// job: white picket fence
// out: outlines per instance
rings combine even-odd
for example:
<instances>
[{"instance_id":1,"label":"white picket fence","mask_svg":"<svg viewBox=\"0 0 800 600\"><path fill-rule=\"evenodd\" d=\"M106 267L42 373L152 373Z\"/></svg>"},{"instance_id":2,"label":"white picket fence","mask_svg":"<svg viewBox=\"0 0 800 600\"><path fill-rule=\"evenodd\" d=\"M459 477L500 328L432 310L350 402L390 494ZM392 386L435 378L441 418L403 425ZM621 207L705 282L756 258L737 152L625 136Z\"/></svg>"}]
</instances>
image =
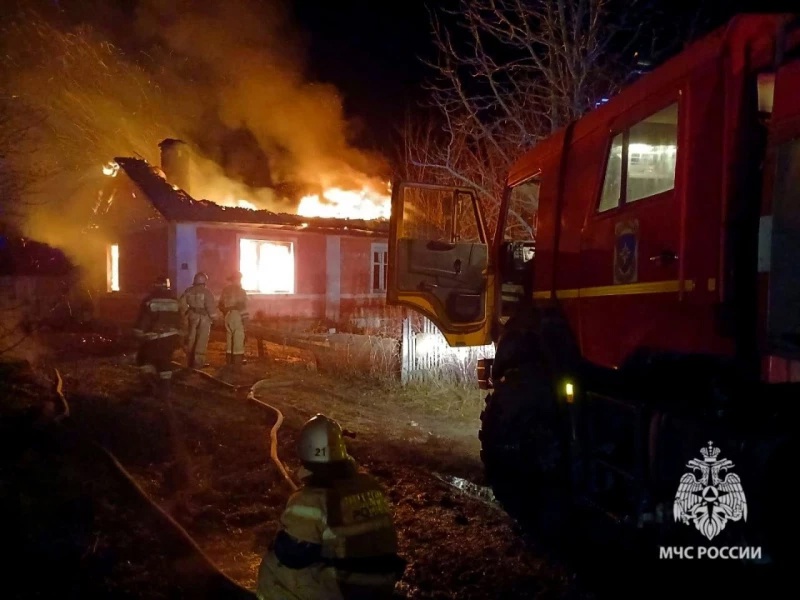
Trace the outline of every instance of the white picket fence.
<instances>
[{"instance_id":1,"label":"white picket fence","mask_svg":"<svg viewBox=\"0 0 800 600\"><path fill-rule=\"evenodd\" d=\"M494 345L475 347L450 347L442 334L434 324L426 318L418 315L410 315L403 319L401 343L401 384L430 380L437 380L458 383L476 382L476 369L478 358L492 358L494 354Z\"/></svg>"}]
</instances>

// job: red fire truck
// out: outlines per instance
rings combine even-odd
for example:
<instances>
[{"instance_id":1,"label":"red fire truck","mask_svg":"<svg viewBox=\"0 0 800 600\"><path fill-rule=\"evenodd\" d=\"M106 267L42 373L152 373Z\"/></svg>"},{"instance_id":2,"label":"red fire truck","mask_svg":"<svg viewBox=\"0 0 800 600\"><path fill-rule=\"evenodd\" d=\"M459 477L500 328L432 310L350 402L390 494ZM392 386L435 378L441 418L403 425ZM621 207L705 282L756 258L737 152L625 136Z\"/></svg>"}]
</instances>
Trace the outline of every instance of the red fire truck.
<instances>
[{"instance_id":1,"label":"red fire truck","mask_svg":"<svg viewBox=\"0 0 800 600\"><path fill-rule=\"evenodd\" d=\"M792 542L786 523L794 503L783 482L792 479L800 401L800 27L793 15L744 15L701 40L521 156L509 171L492 240L474 190L404 182L393 184L388 302L413 308L435 323L453 347L495 343L495 357L479 365L480 386L489 390L479 430L487 480L510 513L520 518L546 513L554 492L580 506L595 508L619 524L684 535L713 544L758 544L766 558ZM519 235L520 216L525 215L533 235Z\"/></svg>"}]
</instances>

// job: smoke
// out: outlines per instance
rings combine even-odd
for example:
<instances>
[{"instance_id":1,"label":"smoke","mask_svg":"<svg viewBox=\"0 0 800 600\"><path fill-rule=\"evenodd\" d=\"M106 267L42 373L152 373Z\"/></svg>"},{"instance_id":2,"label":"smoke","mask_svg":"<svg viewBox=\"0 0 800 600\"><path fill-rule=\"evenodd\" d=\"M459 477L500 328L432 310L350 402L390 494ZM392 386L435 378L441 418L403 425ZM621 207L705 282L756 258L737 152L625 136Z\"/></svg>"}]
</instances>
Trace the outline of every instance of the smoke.
<instances>
[{"instance_id":1,"label":"smoke","mask_svg":"<svg viewBox=\"0 0 800 600\"><path fill-rule=\"evenodd\" d=\"M386 167L381 160L353 147L349 138L349 125L344 114L341 95L334 87L309 80L307 76L305 36L292 24L288 5L280 1L260 2L243 0L221 3L142 0L138 6L135 32L143 43L163 49L170 58L170 83L183 87L187 72L198 77L193 82L197 92L213 110L224 131L248 131L269 161L268 167L273 182L296 181L324 185L358 185L361 174L375 175Z\"/></svg>"},{"instance_id":2,"label":"smoke","mask_svg":"<svg viewBox=\"0 0 800 600\"><path fill-rule=\"evenodd\" d=\"M237 202L244 201L257 207L278 210L284 209L293 210L286 206L287 202L277 191L270 187L252 187L227 175L221 166L210 159L194 155L190 167L189 181L191 182L191 191L200 197L227 206L235 205Z\"/></svg>"},{"instance_id":3,"label":"smoke","mask_svg":"<svg viewBox=\"0 0 800 600\"><path fill-rule=\"evenodd\" d=\"M387 172L385 160L354 147L340 94L333 86L311 81L307 75L307 36L292 23L290 7L282 1L137 0L128 12L110 7L109 3L19 1L16 12L7 9L0 32L0 75L3 86L0 120L0 143L11 148L3 157L3 176L15 183L13 201L24 216L27 234L77 254L83 247L98 189L104 185L102 166L117 155L138 156L159 164L158 142L167 137L187 140L195 155L191 192L197 197L220 201L233 197L273 210L293 211L297 198L286 199L278 190L287 183L318 187L362 188Z\"/></svg>"}]
</instances>

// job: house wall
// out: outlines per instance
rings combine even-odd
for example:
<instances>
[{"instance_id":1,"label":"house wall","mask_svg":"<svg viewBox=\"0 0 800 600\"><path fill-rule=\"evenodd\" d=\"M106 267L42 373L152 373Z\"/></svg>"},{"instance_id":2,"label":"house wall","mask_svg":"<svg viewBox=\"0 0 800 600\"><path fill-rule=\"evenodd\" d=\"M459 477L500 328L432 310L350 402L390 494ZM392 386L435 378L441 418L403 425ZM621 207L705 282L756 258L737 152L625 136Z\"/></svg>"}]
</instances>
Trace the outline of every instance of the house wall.
<instances>
[{"instance_id":1,"label":"house wall","mask_svg":"<svg viewBox=\"0 0 800 600\"><path fill-rule=\"evenodd\" d=\"M209 286L215 296L219 296L228 274L239 270L239 239L244 238L292 242L295 258L295 290L293 294L249 294L251 313L262 313L265 318L282 318L337 322L345 321L352 315L366 308L380 309L385 306L385 293L373 293L370 287L372 279L371 248L376 239L295 231L288 232L248 227L210 227L198 226L196 231L197 239L197 269L206 272L210 278ZM384 245L386 240L376 240Z\"/></svg>"},{"instance_id":2,"label":"house wall","mask_svg":"<svg viewBox=\"0 0 800 600\"><path fill-rule=\"evenodd\" d=\"M116 234L111 241L119 246L119 291L102 293L96 297L94 315L100 321L132 324L136 317L141 300L145 294L149 292L156 278L166 274L174 281L174 275L169 268L168 253L169 233L168 227L165 222L162 226L140 231Z\"/></svg>"},{"instance_id":3,"label":"house wall","mask_svg":"<svg viewBox=\"0 0 800 600\"><path fill-rule=\"evenodd\" d=\"M138 294L147 293L152 287L154 281L158 276L169 275L167 256L168 235L166 226L150 230L129 233L119 237L119 264L120 292Z\"/></svg>"},{"instance_id":4,"label":"house wall","mask_svg":"<svg viewBox=\"0 0 800 600\"><path fill-rule=\"evenodd\" d=\"M171 226L133 182L120 171L115 180L115 199L97 219L108 246L101 248L96 258L97 264L105 267L91 279L95 291L94 314L99 320L125 324L132 323L135 318L141 298L149 291L155 278L165 274L174 281L175 275L169 264L169 243ZM119 245L119 291L107 292L109 264L109 249L111 244Z\"/></svg>"},{"instance_id":5,"label":"house wall","mask_svg":"<svg viewBox=\"0 0 800 600\"><path fill-rule=\"evenodd\" d=\"M387 239L343 237L342 242L343 265L349 265L353 267L343 269L342 275L341 320L362 327L378 327L381 319L386 317L388 312L385 300L385 289L373 289L373 249L380 251L385 249L387 245Z\"/></svg>"},{"instance_id":6,"label":"house wall","mask_svg":"<svg viewBox=\"0 0 800 600\"><path fill-rule=\"evenodd\" d=\"M178 295L190 286L196 272L203 271L209 276L209 288L217 299L229 274L239 270L239 239L244 238L292 242L295 259L295 289L293 294L249 294L250 312L283 327L302 328L322 322L337 327L347 324L363 327L378 328L387 320L398 316L385 303L385 290L373 291L373 244L380 244L379 250L385 248L386 239L347 236L298 231L281 231L244 225L213 226L187 223L173 223L162 229L133 234L120 240L120 292L106 295L99 304L98 316L103 319L127 322L134 320L142 295L148 291L154 277L161 273L168 272Z\"/></svg>"}]
</instances>

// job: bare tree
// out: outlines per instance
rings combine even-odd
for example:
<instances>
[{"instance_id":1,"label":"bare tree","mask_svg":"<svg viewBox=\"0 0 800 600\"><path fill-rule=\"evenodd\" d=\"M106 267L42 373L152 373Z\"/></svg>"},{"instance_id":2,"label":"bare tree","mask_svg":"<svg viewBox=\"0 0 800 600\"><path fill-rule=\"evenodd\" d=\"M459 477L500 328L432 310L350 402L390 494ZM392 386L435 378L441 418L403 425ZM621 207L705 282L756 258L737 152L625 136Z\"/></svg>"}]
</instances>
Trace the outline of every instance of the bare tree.
<instances>
[{"instance_id":1,"label":"bare tree","mask_svg":"<svg viewBox=\"0 0 800 600\"><path fill-rule=\"evenodd\" d=\"M654 46L652 30L642 25L654 16L646 0L632 0L618 5L612 0L457 0L457 9L432 15L432 26L439 60L429 65L436 76L430 85L431 100L438 112L436 124L407 122L404 134L406 177L471 186L478 192L489 224L493 230L506 172L523 151L612 95L631 74L635 74L641 57L634 49ZM511 205L509 224L516 230L514 237L531 239L538 194L528 194L518 206Z\"/></svg>"}]
</instances>

